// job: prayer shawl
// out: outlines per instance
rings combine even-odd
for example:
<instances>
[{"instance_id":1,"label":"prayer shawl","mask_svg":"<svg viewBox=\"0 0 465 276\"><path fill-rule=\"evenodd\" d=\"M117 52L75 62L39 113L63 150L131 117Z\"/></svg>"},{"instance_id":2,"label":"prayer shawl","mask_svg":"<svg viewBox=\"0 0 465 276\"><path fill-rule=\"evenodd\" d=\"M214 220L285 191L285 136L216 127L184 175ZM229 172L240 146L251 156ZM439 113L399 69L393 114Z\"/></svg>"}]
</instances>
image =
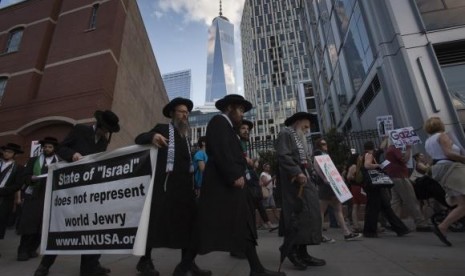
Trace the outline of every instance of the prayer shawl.
<instances>
[{"instance_id":1,"label":"prayer shawl","mask_svg":"<svg viewBox=\"0 0 465 276\"><path fill-rule=\"evenodd\" d=\"M13 169L14 163L15 162L13 162L2 171L1 170L0 177L0 188L4 187L5 186L8 179ZM1 163L0 165L1 167Z\"/></svg>"},{"instance_id":2,"label":"prayer shawl","mask_svg":"<svg viewBox=\"0 0 465 276\"><path fill-rule=\"evenodd\" d=\"M298 150L300 162L300 165L306 168L308 164L308 161L307 154L302 143L303 143L299 137L296 132L293 128L288 127L289 132L292 134L296 143Z\"/></svg>"}]
</instances>

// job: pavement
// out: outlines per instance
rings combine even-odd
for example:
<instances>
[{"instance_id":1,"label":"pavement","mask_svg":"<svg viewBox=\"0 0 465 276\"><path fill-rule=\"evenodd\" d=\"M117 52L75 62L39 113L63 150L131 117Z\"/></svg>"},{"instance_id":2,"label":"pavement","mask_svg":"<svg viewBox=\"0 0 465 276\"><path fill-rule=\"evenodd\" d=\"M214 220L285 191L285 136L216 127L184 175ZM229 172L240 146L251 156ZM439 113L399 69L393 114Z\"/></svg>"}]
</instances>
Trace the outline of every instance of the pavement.
<instances>
[{"instance_id":1,"label":"pavement","mask_svg":"<svg viewBox=\"0 0 465 276\"><path fill-rule=\"evenodd\" d=\"M336 239L335 243L318 245L309 247L310 255L327 260L327 265L320 267L310 267L305 271L298 271L293 269L293 265L287 260L283 263L283 270L289 276L318 276L351 275L362 276L367 275L386 276L401 275L410 276L415 275L428 276L439 275L444 276L465 275L465 233L449 233L448 238L454 246L446 248L432 232L413 232L403 237L398 237L392 232L387 231L380 234L380 238L365 238L355 241L344 241L341 230L331 228L323 234ZM32 275L40 261L40 257L24 262L16 262L16 250L19 243L19 238L12 230L8 230L5 239L0 241L0 276ZM247 261L233 258L224 252L215 252L206 255L198 256L196 262L202 268L212 270L213 275L224 276L249 276L249 269ZM264 266L269 269L277 270L279 263L279 255L278 248L282 241L276 232L272 233L261 229L259 236L258 254ZM101 264L112 269L111 276L138 275L135 269L138 257L130 255L102 255ZM162 275L172 275L174 268L180 259L180 250L164 249L153 249L153 257L155 265ZM50 270L49 276L79 276L80 256L59 256Z\"/></svg>"}]
</instances>

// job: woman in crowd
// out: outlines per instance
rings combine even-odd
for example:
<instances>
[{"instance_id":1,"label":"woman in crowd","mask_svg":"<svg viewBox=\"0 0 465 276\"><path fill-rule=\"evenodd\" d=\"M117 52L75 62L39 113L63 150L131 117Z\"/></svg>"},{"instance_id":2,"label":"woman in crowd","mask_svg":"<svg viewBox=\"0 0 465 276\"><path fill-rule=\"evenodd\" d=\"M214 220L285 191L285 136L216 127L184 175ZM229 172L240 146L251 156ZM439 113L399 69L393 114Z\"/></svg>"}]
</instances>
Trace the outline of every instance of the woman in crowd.
<instances>
[{"instance_id":1,"label":"woman in crowd","mask_svg":"<svg viewBox=\"0 0 465 276\"><path fill-rule=\"evenodd\" d=\"M446 198L448 203L456 206L439 225L434 225L434 232L442 242L448 246L452 245L446 236L447 229L453 223L465 216L465 185L464 181L465 177L465 155L462 154L459 146L453 142L450 136L445 132L445 128L442 120L438 117L431 117L425 122L424 129L430 136L425 143L425 148L428 154L433 158L432 175L434 179L440 183L446 192Z\"/></svg>"},{"instance_id":2,"label":"woman in crowd","mask_svg":"<svg viewBox=\"0 0 465 276\"><path fill-rule=\"evenodd\" d=\"M366 195L362 193L362 183L356 183L357 164L362 157L358 154L352 154L348 162L347 174L347 178L349 186L350 186L350 190L353 196L352 201L352 210L351 214L353 226L353 231L357 233L363 232L361 227L358 216L361 206L366 204Z\"/></svg>"},{"instance_id":3,"label":"woman in crowd","mask_svg":"<svg viewBox=\"0 0 465 276\"><path fill-rule=\"evenodd\" d=\"M380 165L376 161L373 155L375 148L373 141L369 141L364 144L363 164L364 164L362 169L364 177L365 188L364 189L367 195L367 200L365 214L365 219L363 233L364 237L373 238L378 237L377 232L377 225L379 214L382 213L391 225L393 231L397 233L398 236L403 236L409 233L409 229L407 227L394 212L391 207L390 200L390 193L389 188L381 186L377 187L368 184L369 178L367 170L372 170L379 169Z\"/></svg>"}]
</instances>

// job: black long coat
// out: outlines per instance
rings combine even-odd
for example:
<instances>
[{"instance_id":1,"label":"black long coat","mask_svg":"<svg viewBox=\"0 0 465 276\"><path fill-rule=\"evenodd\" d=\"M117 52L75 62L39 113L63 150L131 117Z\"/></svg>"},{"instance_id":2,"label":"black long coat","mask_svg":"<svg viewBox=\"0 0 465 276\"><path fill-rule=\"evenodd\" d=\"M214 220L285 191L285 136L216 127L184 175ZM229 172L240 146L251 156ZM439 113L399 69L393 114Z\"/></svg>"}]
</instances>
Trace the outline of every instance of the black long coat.
<instances>
[{"instance_id":1,"label":"black long coat","mask_svg":"<svg viewBox=\"0 0 465 276\"><path fill-rule=\"evenodd\" d=\"M6 182L4 187L0 188L0 239L3 239L5 234L6 228L8 222L8 218L13 208L15 195L16 191L20 189L23 184L23 173L24 167L14 162L13 165L12 170Z\"/></svg>"},{"instance_id":2,"label":"black long coat","mask_svg":"<svg viewBox=\"0 0 465 276\"><path fill-rule=\"evenodd\" d=\"M173 171L168 175L166 171L167 155L168 147L158 148L157 163L152 198L147 242L147 246L157 248L161 247L178 249L190 246L196 211L194 187L193 184L193 174L190 170L191 162L187 141L175 129L175 155ZM142 145L151 144L154 134L158 133L169 139L169 124L157 124L153 129L136 137L135 142Z\"/></svg>"},{"instance_id":3,"label":"black long coat","mask_svg":"<svg viewBox=\"0 0 465 276\"><path fill-rule=\"evenodd\" d=\"M71 162L73 155L77 152L83 156L106 151L109 142L104 136L95 143L95 131L93 126L77 124L66 137L60 145L57 151L57 155L64 160Z\"/></svg>"},{"instance_id":4,"label":"black long coat","mask_svg":"<svg viewBox=\"0 0 465 276\"><path fill-rule=\"evenodd\" d=\"M214 251L227 251L244 252L247 242L255 243L256 237L254 214L251 207L251 195L246 187L242 189L233 186L235 180L246 174L246 163L239 139L232 126L224 116L216 115L210 121L207 127L206 138L208 161L206 165L199 201L199 209L195 242L199 254L204 254Z\"/></svg>"},{"instance_id":5,"label":"black long coat","mask_svg":"<svg viewBox=\"0 0 465 276\"><path fill-rule=\"evenodd\" d=\"M33 157L28 161L24 170L24 181L26 189L31 186L32 190L32 194L25 194L18 230L19 234L33 234L40 233L42 229L42 221L45 197L46 185L47 178L42 178L34 181L30 179L34 174L34 165L38 159L43 157L43 155ZM41 174L44 174L48 172L47 166L42 166ZM59 162L55 156L51 163Z\"/></svg>"}]
</instances>

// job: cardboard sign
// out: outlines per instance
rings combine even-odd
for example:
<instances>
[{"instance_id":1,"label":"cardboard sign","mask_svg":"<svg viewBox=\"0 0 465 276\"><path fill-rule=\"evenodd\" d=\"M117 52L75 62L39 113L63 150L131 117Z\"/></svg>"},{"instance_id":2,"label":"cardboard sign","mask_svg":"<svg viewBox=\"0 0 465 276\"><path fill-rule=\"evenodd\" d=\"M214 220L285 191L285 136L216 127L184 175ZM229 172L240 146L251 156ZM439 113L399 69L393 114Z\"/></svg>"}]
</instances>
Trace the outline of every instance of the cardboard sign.
<instances>
[{"instance_id":1,"label":"cardboard sign","mask_svg":"<svg viewBox=\"0 0 465 276\"><path fill-rule=\"evenodd\" d=\"M393 118L392 115L387 115L385 116L380 116L376 117L377 130L378 130L379 137L384 137L388 135L389 131L394 130L393 122Z\"/></svg>"},{"instance_id":2,"label":"cardboard sign","mask_svg":"<svg viewBox=\"0 0 465 276\"><path fill-rule=\"evenodd\" d=\"M399 129L393 130L389 132L389 137L395 146L397 148L401 148L407 145L413 145L421 143L421 140L414 130L413 127L405 127Z\"/></svg>"},{"instance_id":3,"label":"cardboard sign","mask_svg":"<svg viewBox=\"0 0 465 276\"><path fill-rule=\"evenodd\" d=\"M352 195L344 181L331 159L329 155L320 155L314 157L321 170L325 176L336 196L341 203L342 203L352 198Z\"/></svg>"}]
</instances>

